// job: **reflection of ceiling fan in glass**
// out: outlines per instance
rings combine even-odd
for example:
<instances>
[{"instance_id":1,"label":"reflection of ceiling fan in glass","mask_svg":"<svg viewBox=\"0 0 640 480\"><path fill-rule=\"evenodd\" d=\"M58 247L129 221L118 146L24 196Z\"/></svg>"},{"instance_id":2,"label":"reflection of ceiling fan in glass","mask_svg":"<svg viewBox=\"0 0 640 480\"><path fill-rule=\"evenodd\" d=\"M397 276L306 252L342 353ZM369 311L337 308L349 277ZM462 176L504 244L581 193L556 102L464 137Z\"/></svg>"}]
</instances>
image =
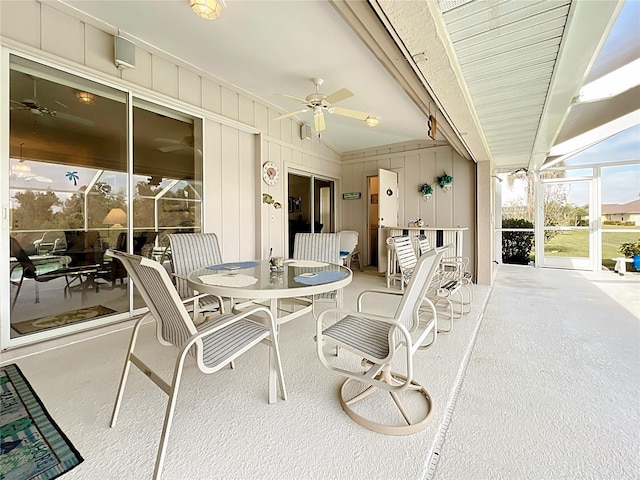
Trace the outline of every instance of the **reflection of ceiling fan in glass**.
<instances>
[{"instance_id":1,"label":"reflection of ceiling fan in glass","mask_svg":"<svg viewBox=\"0 0 640 480\"><path fill-rule=\"evenodd\" d=\"M194 151L194 136L185 136L182 141L174 139L168 138L157 138L153 141L166 144L157 148L163 153L172 152L184 150ZM198 153L202 153L200 149L197 149Z\"/></svg>"},{"instance_id":2,"label":"reflection of ceiling fan in glass","mask_svg":"<svg viewBox=\"0 0 640 480\"><path fill-rule=\"evenodd\" d=\"M353 96L352 92L345 88L343 88L329 95L326 95L320 92L320 87L325 81L319 78L313 78L312 80L316 87L316 92L310 94L303 99L298 97L286 94L279 95L295 100L304 104L305 108L276 117L272 120L279 120L312 110L314 113L314 124L316 133L326 130L324 115L324 111L331 113L364 121L365 125L372 127L376 126L380 122L378 118L367 113L355 110L334 106L335 103L342 101Z\"/></svg>"},{"instance_id":3,"label":"reflection of ceiling fan in glass","mask_svg":"<svg viewBox=\"0 0 640 480\"><path fill-rule=\"evenodd\" d=\"M95 126L95 121L83 118L63 112L59 112L40 104L37 99L36 80L34 77L33 82L33 98L26 98L21 101L11 100L11 104L10 109L17 111L28 111L34 115L43 118L52 117L89 126ZM56 100L54 102L64 108L68 108L68 106Z\"/></svg>"}]
</instances>

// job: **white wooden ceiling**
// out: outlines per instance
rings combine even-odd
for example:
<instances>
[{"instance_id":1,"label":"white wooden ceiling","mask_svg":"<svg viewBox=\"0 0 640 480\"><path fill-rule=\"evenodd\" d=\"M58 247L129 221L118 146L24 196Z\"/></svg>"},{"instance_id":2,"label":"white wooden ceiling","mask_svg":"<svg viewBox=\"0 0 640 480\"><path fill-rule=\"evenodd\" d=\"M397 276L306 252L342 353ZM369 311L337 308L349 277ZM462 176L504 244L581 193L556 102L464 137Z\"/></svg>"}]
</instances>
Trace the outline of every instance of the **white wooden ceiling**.
<instances>
[{"instance_id":1,"label":"white wooden ceiling","mask_svg":"<svg viewBox=\"0 0 640 480\"><path fill-rule=\"evenodd\" d=\"M499 0L490 2L468 1L455 6L449 1L440 2L444 20L464 78L493 158L496 163L528 164L548 94L569 13L570 1L515 2L510 0Z\"/></svg>"},{"instance_id":2,"label":"white wooden ceiling","mask_svg":"<svg viewBox=\"0 0 640 480\"><path fill-rule=\"evenodd\" d=\"M322 92L329 94L345 86L355 94L340 106L372 113L382 119L378 128L368 128L353 119L328 114L322 139L341 153L413 140L428 141L425 122L430 112L436 114L442 129L438 139L450 141L462 154L477 161L493 160L496 169L540 168L558 138L570 137L590 123L577 120L585 116L571 102L585 81L624 2L620 0L596 1L572 0L423 0L407 1L385 0L352 1L330 0L282 1L226 0L227 7L217 21L205 21L192 14L187 0L143 1L103 1L67 0L56 3L114 31L173 55L256 96L282 114L300 108L297 102L275 94L286 93L303 98L313 91L312 76L326 79ZM597 122L603 106L590 106L591 123ZM298 121L314 125L310 111L297 117ZM638 36L621 42L639 43Z\"/></svg>"}]
</instances>

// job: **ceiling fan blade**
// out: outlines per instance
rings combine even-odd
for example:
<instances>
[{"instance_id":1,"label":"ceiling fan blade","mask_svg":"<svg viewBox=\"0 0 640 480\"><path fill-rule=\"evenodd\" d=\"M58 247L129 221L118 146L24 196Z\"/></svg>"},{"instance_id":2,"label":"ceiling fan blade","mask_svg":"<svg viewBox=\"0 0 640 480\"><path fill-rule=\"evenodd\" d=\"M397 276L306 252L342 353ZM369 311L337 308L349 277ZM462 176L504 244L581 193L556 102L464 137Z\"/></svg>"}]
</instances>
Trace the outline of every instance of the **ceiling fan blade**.
<instances>
[{"instance_id":1,"label":"ceiling fan blade","mask_svg":"<svg viewBox=\"0 0 640 480\"><path fill-rule=\"evenodd\" d=\"M308 109L304 109L296 111L281 115L272 119L273 120L279 120L293 116L298 114L303 113L308 111Z\"/></svg>"},{"instance_id":2,"label":"ceiling fan blade","mask_svg":"<svg viewBox=\"0 0 640 480\"><path fill-rule=\"evenodd\" d=\"M352 92L345 88L343 88L329 95L325 98L325 102L330 103L328 104L333 104L351 97L354 96Z\"/></svg>"},{"instance_id":3,"label":"ceiling fan blade","mask_svg":"<svg viewBox=\"0 0 640 480\"><path fill-rule=\"evenodd\" d=\"M357 119L365 121L364 120L371 115L370 114L363 112L344 108L340 107L331 107L329 110L330 113L334 113L340 115Z\"/></svg>"},{"instance_id":4,"label":"ceiling fan blade","mask_svg":"<svg viewBox=\"0 0 640 480\"><path fill-rule=\"evenodd\" d=\"M314 119L315 129L318 133L325 130L326 128L324 116L322 112L323 111L321 111L314 114Z\"/></svg>"},{"instance_id":5,"label":"ceiling fan blade","mask_svg":"<svg viewBox=\"0 0 640 480\"><path fill-rule=\"evenodd\" d=\"M292 99L300 102L306 104L307 102L306 100L298 97L287 94L281 93L278 95Z\"/></svg>"},{"instance_id":6,"label":"ceiling fan blade","mask_svg":"<svg viewBox=\"0 0 640 480\"><path fill-rule=\"evenodd\" d=\"M187 146L183 144L176 144L178 145L173 145L161 147L157 149L165 153L180 150L186 148L193 148Z\"/></svg>"},{"instance_id":7,"label":"ceiling fan blade","mask_svg":"<svg viewBox=\"0 0 640 480\"><path fill-rule=\"evenodd\" d=\"M95 126L95 121L79 117L70 114L58 112L54 116L56 118L60 118L64 120L81 124L92 127Z\"/></svg>"}]
</instances>

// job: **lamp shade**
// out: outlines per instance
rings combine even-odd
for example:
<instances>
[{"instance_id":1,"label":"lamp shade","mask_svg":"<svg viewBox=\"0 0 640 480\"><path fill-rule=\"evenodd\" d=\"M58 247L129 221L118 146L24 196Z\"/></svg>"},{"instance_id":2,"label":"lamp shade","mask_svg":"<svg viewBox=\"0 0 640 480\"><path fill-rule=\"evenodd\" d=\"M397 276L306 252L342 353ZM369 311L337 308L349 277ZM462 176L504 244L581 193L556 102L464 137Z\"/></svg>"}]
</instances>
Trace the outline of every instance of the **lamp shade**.
<instances>
[{"instance_id":1,"label":"lamp shade","mask_svg":"<svg viewBox=\"0 0 640 480\"><path fill-rule=\"evenodd\" d=\"M190 0L190 4L193 11L198 15L203 18L210 20L215 20L221 14L223 9L225 6L223 0Z\"/></svg>"},{"instance_id":2,"label":"lamp shade","mask_svg":"<svg viewBox=\"0 0 640 480\"><path fill-rule=\"evenodd\" d=\"M112 208L104 219L102 223L110 225L120 228L126 223L127 219L126 213L120 208Z\"/></svg>"}]
</instances>

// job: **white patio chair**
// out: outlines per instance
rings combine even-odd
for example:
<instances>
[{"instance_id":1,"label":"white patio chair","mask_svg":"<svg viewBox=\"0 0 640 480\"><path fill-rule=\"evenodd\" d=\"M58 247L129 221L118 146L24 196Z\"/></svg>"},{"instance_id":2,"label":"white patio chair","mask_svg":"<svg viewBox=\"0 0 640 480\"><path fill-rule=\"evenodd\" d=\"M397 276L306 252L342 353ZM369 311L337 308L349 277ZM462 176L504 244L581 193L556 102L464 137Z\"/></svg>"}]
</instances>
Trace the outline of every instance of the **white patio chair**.
<instances>
[{"instance_id":1,"label":"white patio chair","mask_svg":"<svg viewBox=\"0 0 640 480\"><path fill-rule=\"evenodd\" d=\"M464 296L461 292L461 298L463 303L462 308L465 314L470 311L473 300L472 275L468 270L469 257L460 256L453 256L446 253L441 262L442 276L446 278L460 282L461 288L467 292L467 301L464 300ZM425 253L431 249L430 243L425 235L418 236L419 250L421 255Z\"/></svg>"},{"instance_id":2,"label":"white patio chair","mask_svg":"<svg viewBox=\"0 0 640 480\"><path fill-rule=\"evenodd\" d=\"M297 233L294 240L293 260L310 260L341 265L342 263L340 256L340 242L339 235L335 233ZM312 315L316 319L315 305L318 300L331 302L335 304L338 309L342 306L342 290L338 290L312 296Z\"/></svg>"},{"instance_id":3,"label":"white patio chair","mask_svg":"<svg viewBox=\"0 0 640 480\"><path fill-rule=\"evenodd\" d=\"M167 446L167 442L184 365L187 355L194 358L200 371L207 374L216 372L259 343L265 343L270 347L276 360L277 375L283 401L287 396L278 345L274 319L269 309L261 306L246 310L239 314L223 314L195 327L167 272L158 262L139 256L117 251L109 251L110 255L122 262L149 309L149 313L136 322L132 334L111 419L111 427L115 427L129 371L132 364L142 371L169 397L153 475L154 480L160 478ZM176 359L171 383L167 383L134 352L141 324L150 317L156 321L156 338L163 346L176 346L179 351ZM259 312L266 316L266 324L253 322L247 317Z\"/></svg>"},{"instance_id":4,"label":"white patio chair","mask_svg":"<svg viewBox=\"0 0 640 480\"><path fill-rule=\"evenodd\" d=\"M414 379L413 357L418 349L433 345L437 335L437 318L435 308L429 300L423 299L443 253L433 251L420 258L414 268L412 276L404 292L389 290L366 290L358 296L357 312L332 309L323 311L316 323L317 347L318 357L325 367L347 378L340 389L340 403L346 414L357 423L375 432L394 435L403 435L418 432L427 426L433 410L432 400L427 390ZM371 400L355 412L355 404L379 391L389 393L404 420L399 422L385 422L372 418L388 418L388 415L377 412L366 416L363 410L374 405L382 405ZM363 299L370 294L391 295L403 295L393 317L387 317L363 311ZM338 362L329 359L325 353L325 347L340 348L360 358L365 371L355 371L347 368L343 358ZM420 412L421 417L409 412L409 405L415 406L417 401L426 402L426 408ZM324 316L338 314L340 319L328 328L323 327ZM396 373L391 371L391 364L401 365L404 361L404 372ZM425 305L429 306L431 314L426 321L422 314ZM424 343L430 335L432 339L428 345Z\"/></svg>"},{"instance_id":5,"label":"white patio chair","mask_svg":"<svg viewBox=\"0 0 640 480\"><path fill-rule=\"evenodd\" d=\"M360 255L358 247L358 241L359 233L356 231L340 231L338 233L340 237L340 256L344 265L350 268L353 261L357 261L362 272L364 271L364 267Z\"/></svg>"},{"instance_id":6,"label":"white patio chair","mask_svg":"<svg viewBox=\"0 0 640 480\"><path fill-rule=\"evenodd\" d=\"M172 263L173 274L177 291L182 299L190 298L193 300L192 305L194 321L197 321L200 312L217 311L224 314L224 303L221 297L213 295L197 294L188 286L186 278L191 271L204 267L223 263L222 257L216 233L184 233L182 234L168 234Z\"/></svg>"},{"instance_id":7,"label":"white patio chair","mask_svg":"<svg viewBox=\"0 0 640 480\"><path fill-rule=\"evenodd\" d=\"M446 333L451 331L453 326L453 318L462 316L462 306L460 312L455 312L451 298L455 295L458 295L460 299L460 305L462 305L462 294L460 292L460 283L443 277L440 263L426 291L426 297L433 301L436 308L444 303L448 312L449 324L449 328L445 329L441 328L440 332ZM414 269L417 262L417 257L411 239L407 236L392 237L395 248L398 265L400 269L403 287L409 282L413 274ZM443 255L449 247L442 247Z\"/></svg>"}]
</instances>

